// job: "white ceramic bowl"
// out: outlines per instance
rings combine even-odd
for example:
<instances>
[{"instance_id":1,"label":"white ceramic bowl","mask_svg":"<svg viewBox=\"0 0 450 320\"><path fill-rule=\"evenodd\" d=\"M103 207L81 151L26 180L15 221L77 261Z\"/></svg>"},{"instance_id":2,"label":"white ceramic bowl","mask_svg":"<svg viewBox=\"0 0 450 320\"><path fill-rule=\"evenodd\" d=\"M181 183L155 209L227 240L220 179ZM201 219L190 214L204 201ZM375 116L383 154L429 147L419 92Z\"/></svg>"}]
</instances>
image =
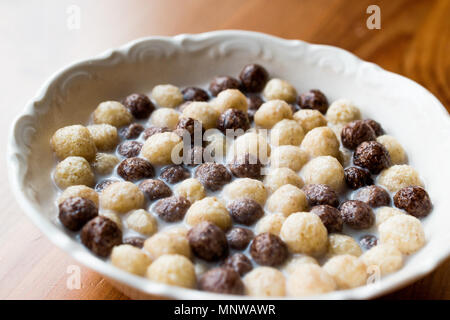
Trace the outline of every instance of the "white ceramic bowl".
<instances>
[{"instance_id":1,"label":"white ceramic bowl","mask_svg":"<svg viewBox=\"0 0 450 320\"><path fill-rule=\"evenodd\" d=\"M44 85L13 124L8 147L9 177L17 200L27 214L46 236L78 261L108 278L124 292L134 298L160 297L194 299L237 298L232 296L213 294L155 283L122 271L94 256L56 222L57 211L54 202L56 190L49 176L55 162L48 140L57 128L71 124L87 122L92 111L100 101L119 99L132 92L149 92L155 84L171 83L182 87L188 85L204 85L216 74L237 75L243 65L251 62L262 63L272 75L292 82L300 93L314 87L321 89L331 101L343 97L352 100L362 111L364 117L372 118L381 123L387 132L397 138L407 151L410 162L421 174L434 205L433 213L424 220L427 243L423 249L409 258L404 268L374 284L350 290L338 291L318 297L329 299L364 299L374 297L408 284L434 269L450 252L450 199L448 189L450 178L450 118L445 109L431 93L411 80L384 70L374 64L362 61L351 53L335 47L309 44L298 40L286 40L259 33L239 31L220 31L194 35L180 35L173 37L153 37L137 40L115 50L110 50L95 58L74 64L54 74Z\"/></svg>"}]
</instances>

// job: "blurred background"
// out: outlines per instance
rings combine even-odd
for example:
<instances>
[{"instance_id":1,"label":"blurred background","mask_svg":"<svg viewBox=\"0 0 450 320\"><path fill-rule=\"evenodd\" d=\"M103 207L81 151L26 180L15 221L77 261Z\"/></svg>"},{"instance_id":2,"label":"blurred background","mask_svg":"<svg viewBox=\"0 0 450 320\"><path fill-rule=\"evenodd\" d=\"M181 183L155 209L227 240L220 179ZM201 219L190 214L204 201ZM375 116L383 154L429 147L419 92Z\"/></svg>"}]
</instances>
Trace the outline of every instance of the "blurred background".
<instances>
[{"instance_id":1,"label":"blurred background","mask_svg":"<svg viewBox=\"0 0 450 320\"><path fill-rule=\"evenodd\" d=\"M0 73L0 112L0 139L5 149L10 124L48 77L69 63L94 56L112 47L117 47L136 38L154 35L173 35L181 33L195 33L223 29L240 29L258 31L290 39L299 39L314 43L334 45L349 50L361 58L376 63L386 69L409 77L427 88L450 110L450 0L247 0L64 0L0 0ZM82 267L82 285L80 289L67 290L67 267L77 263L49 242L27 219L13 198L7 183L5 157L0 158L0 193L0 299L127 299L98 275ZM450 299L450 259L432 274L410 286L384 297L391 299ZM380 29L369 29L366 23L371 14L365 11L371 4L380 7L381 19Z\"/></svg>"}]
</instances>

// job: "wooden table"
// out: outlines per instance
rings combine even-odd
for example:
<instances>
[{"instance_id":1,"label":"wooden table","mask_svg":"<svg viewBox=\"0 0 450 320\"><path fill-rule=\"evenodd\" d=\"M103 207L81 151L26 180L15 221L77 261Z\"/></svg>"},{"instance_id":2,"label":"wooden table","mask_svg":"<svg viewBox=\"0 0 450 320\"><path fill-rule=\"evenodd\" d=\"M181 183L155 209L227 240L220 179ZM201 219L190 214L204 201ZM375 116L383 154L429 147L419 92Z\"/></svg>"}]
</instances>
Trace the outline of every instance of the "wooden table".
<instances>
[{"instance_id":1,"label":"wooden table","mask_svg":"<svg viewBox=\"0 0 450 320\"><path fill-rule=\"evenodd\" d=\"M374 62L389 70L402 74L419 82L436 95L445 106L450 107L450 0L393 0L387 1L365 0L266 0L223 0L99 1L72 1L0 1L1 66L0 89L2 143L6 145L7 131L13 118L49 75L74 60L86 58L136 38L151 35L172 35L180 33L195 33L218 29L242 29L259 31L287 38L338 46L351 51L363 59ZM66 284L68 278L67 267L77 263L52 244L46 238L22 213L11 194L6 176L5 157L1 157L0 173L3 181L0 185L0 299L128 299L99 276L82 266L82 289L68 290ZM391 299L450 299L450 258L434 272L412 285L385 297ZM381 30L369 30L366 26L366 7L376 3L381 9ZM77 21L72 19L78 10L80 14L80 29L72 28Z\"/></svg>"}]
</instances>

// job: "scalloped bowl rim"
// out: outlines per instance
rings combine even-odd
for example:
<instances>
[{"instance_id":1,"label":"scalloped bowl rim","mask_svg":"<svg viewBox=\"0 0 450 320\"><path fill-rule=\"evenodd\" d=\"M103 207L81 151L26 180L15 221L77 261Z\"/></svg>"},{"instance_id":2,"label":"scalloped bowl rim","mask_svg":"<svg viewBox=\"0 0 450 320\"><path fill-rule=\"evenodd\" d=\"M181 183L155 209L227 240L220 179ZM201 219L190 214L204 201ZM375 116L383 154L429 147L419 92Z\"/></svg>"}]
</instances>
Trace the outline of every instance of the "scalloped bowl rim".
<instances>
[{"instance_id":1,"label":"scalloped bowl rim","mask_svg":"<svg viewBox=\"0 0 450 320\"><path fill-rule=\"evenodd\" d=\"M144 42L161 41L181 44L185 40L202 41L219 36L236 37L243 35L257 39L279 44L285 47L294 47L303 45L330 50L345 56L352 63L370 67L373 71L385 73L402 81L406 81L417 89L425 91L434 102L432 107L442 114L444 121L447 121L450 128L450 118L444 106L427 90L414 81L400 75L387 71L375 64L361 60L355 55L343 49L327 45L312 44L299 40L289 40L258 32L235 30L223 30L196 34L180 34L172 37L168 36L153 36L136 39L116 49L109 49L94 58L82 60L71 64L54 73L42 86L36 95L28 102L24 111L16 117L10 129L7 150L7 156L8 176L14 196L25 213L42 232L57 246L66 252L77 261L106 277L150 295L178 299L254 299L254 297L218 294L205 292L193 289L187 289L155 282L149 280L143 281L141 277L130 274L104 262L76 245L75 241L60 230L50 221L42 217L39 212L31 204L20 188L19 173L19 166L14 158L14 154L20 153L14 135L18 121L25 116L35 114L34 105L47 95L49 87L64 74L80 66L94 64L105 60L116 54L125 54L136 45ZM434 269L450 255L450 247L446 250L440 252L419 269L415 269L413 274L404 274L400 276L389 276L389 282L384 279L378 283L347 290L341 290L317 296L307 297L311 299L364 299L373 298L407 285L429 273ZM282 297L279 299L297 299L292 297Z\"/></svg>"}]
</instances>

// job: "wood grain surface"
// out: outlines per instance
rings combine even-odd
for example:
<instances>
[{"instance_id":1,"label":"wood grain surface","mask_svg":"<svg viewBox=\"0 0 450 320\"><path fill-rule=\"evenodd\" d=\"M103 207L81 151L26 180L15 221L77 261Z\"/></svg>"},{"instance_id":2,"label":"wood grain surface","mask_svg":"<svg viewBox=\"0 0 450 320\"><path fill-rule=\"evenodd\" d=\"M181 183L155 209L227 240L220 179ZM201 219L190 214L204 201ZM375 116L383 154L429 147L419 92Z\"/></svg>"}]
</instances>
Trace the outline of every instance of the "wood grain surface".
<instances>
[{"instance_id":1,"label":"wood grain surface","mask_svg":"<svg viewBox=\"0 0 450 320\"><path fill-rule=\"evenodd\" d=\"M220 29L241 29L259 31L290 39L300 39L315 43L329 44L347 49L363 59L374 62L386 69L412 78L430 90L449 108L450 102L450 0L393 0L387 1L365 0L201 0L121 1L113 0L91 1L19 1L7 0L0 2L0 50L1 54L0 101L1 110L0 137L5 149L10 123L46 79L57 70L75 60L87 58L136 38L151 35L174 35L180 33L194 33ZM0 214L0 299L128 299L100 276L81 266L82 287L78 289L69 290L66 284L68 280L67 266L79 264L51 243L25 216L12 196L7 179L5 157L1 157ZM387 299L450 299L450 258L430 275L403 289L383 297ZM376 3L381 9L381 30L366 29L366 7ZM72 30L66 26L72 4L80 8L80 29Z\"/></svg>"}]
</instances>

